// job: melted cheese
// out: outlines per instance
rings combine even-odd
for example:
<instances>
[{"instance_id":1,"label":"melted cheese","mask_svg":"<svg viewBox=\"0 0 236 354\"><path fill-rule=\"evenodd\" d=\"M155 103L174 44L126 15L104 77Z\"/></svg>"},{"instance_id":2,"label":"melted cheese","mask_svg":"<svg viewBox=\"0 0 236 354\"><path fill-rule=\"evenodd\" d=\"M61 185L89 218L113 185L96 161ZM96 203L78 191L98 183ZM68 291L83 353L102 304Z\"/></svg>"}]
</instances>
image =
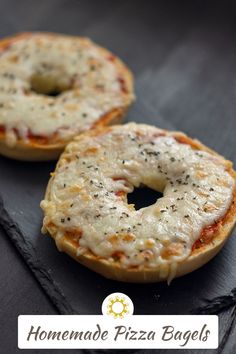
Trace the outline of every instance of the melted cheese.
<instances>
[{"instance_id":1,"label":"melted cheese","mask_svg":"<svg viewBox=\"0 0 236 354\"><path fill-rule=\"evenodd\" d=\"M86 39L75 37L69 37L57 35L35 34L24 37L16 37L16 41L12 43L9 47L0 53L0 125L6 129L6 142L12 146L17 141L16 130L18 136L26 142L28 133L38 136L50 137L56 132L61 140L67 140L77 133L87 130L101 117L112 110L130 104L133 99L133 95L129 90L124 73L125 69L116 58L107 51L102 49ZM36 81L44 80L41 85L52 87L67 88L64 92L54 97L36 93L32 91L32 78ZM126 85L126 92L121 86Z\"/></svg>"},{"instance_id":2,"label":"melted cheese","mask_svg":"<svg viewBox=\"0 0 236 354\"><path fill-rule=\"evenodd\" d=\"M44 225L45 230L52 223L56 225L58 246L62 242L65 231L71 231L79 241L78 254L90 251L97 255L115 262L117 256L124 267L145 265L149 267L156 267L162 263L171 264L173 274L176 263L185 260L191 253L193 244L199 237L203 228L212 224L224 216L231 204L235 182L226 169L227 161L220 157L204 151L193 149L190 145L179 143L173 134L145 125L129 124L113 127L100 135L93 137L85 135L70 143L61 158L50 185L50 192L46 200L42 201L41 206L45 212ZM162 197L154 204L138 210L127 203L127 193L131 193L134 188L144 185L164 193Z\"/></svg>"}]
</instances>

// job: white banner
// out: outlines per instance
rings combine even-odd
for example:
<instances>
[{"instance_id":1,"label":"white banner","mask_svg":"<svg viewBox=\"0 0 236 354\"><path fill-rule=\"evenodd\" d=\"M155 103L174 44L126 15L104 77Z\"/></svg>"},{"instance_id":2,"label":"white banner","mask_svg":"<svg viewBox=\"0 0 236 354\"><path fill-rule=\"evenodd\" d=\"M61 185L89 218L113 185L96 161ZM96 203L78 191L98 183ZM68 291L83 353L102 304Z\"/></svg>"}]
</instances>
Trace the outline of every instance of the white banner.
<instances>
[{"instance_id":1,"label":"white banner","mask_svg":"<svg viewBox=\"0 0 236 354\"><path fill-rule=\"evenodd\" d=\"M39 315L35 316L25 315L18 316L18 347L21 349L57 349L61 348L94 349L125 349L129 348L150 349L157 349L161 348L170 349L214 349L218 347L218 316L192 315L187 316L177 315L132 315L121 318L116 318L106 315Z\"/></svg>"}]
</instances>

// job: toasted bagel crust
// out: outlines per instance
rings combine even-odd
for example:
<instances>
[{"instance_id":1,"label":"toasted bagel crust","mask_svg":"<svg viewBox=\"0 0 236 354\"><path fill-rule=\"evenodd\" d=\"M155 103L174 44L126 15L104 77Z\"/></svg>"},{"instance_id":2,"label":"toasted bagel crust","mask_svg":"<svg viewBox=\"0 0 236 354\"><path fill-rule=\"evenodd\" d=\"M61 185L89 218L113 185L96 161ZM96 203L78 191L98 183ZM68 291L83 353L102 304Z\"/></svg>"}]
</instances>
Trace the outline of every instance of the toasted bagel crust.
<instances>
[{"instance_id":1,"label":"toasted bagel crust","mask_svg":"<svg viewBox=\"0 0 236 354\"><path fill-rule=\"evenodd\" d=\"M230 203L225 206L225 212L213 223L214 227L214 233L207 239L201 238L202 232L199 233L198 236L192 244L192 250L189 255L179 261L172 261L160 263L155 266L150 266L148 262L137 265L128 265L122 264L121 259L113 259L96 254L87 248L81 255L78 251L80 247L81 238L77 237L73 237L73 233L70 232L70 228L66 228L59 230L53 219L51 218L48 204L52 202L52 193L56 179L61 167L69 166L74 161L71 152L79 154L82 150L76 148L76 144L80 145L83 141L91 138L94 141L98 137L105 136L111 132L118 130L139 132L139 126L141 135L143 130L147 129L147 134L151 134L171 137L181 144L191 147L197 153L204 152L214 160L214 155L216 160L224 166L229 176L236 182L236 174L230 162L225 160L219 155L196 140L191 139L179 132L169 132L153 128L149 130L148 126L142 125L129 124L125 126L97 129L88 133L83 134L68 146L58 163L58 165L49 182L44 200L41 205L45 213L44 226L43 231L49 233L56 241L59 250L64 251L80 263L108 278L129 282L154 282L166 280L170 281L173 278L178 277L191 272L205 264L218 253L231 233L236 221L235 209L236 201L236 196L235 185L233 188ZM150 140L151 144L158 143L158 136L154 140ZM195 243L200 240L200 245L194 247ZM212 224L205 225L209 228ZM57 237L60 230L60 238Z\"/></svg>"},{"instance_id":2,"label":"toasted bagel crust","mask_svg":"<svg viewBox=\"0 0 236 354\"><path fill-rule=\"evenodd\" d=\"M122 61L107 50L95 44L86 38L47 33L22 33L0 41L0 75L2 86L0 90L0 154L16 159L25 160L47 160L56 159L63 150L66 144L76 135L97 126L103 126L121 122L123 117L134 98L133 91L133 81L132 74ZM63 90L57 97L48 96L47 91ZM45 89L45 94L37 94L32 87L36 79L36 89ZM41 76L45 81L42 85Z\"/></svg>"}]
</instances>

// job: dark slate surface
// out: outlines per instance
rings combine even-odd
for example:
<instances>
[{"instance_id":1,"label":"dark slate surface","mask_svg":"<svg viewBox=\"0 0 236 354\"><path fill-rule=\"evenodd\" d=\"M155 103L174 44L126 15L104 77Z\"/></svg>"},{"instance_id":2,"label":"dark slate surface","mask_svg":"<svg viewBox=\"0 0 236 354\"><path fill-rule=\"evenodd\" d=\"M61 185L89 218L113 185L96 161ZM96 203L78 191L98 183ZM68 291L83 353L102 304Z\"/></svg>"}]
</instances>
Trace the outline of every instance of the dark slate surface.
<instances>
[{"instance_id":1,"label":"dark slate surface","mask_svg":"<svg viewBox=\"0 0 236 354\"><path fill-rule=\"evenodd\" d=\"M236 109L235 104L236 89L235 68L236 57L235 40L236 30L235 17L236 7L227 2L224 6L214 1L177 2L165 1L110 1L43 0L34 2L30 0L18 1L1 0L0 9L0 35L4 36L22 30L47 30L88 36L110 49L124 59L134 72L135 76L137 100L127 116L127 121L147 122L164 128L182 130L216 150L231 160L235 160ZM236 260L235 256L236 238L232 237L223 250L215 259L198 271L172 282L169 287L165 284L139 285L119 283L105 279L81 266L65 255L58 252L52 240L39 232L43 218L38 204L43 197L50 171L54 169L54 163L22 163L0 157L0 222L58 311L62 313L100 314L100 305L105 296L114 291L126 292L134 301L136 314L218 313L224 310L221 314L221 349L226 353L233 352L235 343L233 334L235 320L236 280Z\"/></svg>"}]
</instances>

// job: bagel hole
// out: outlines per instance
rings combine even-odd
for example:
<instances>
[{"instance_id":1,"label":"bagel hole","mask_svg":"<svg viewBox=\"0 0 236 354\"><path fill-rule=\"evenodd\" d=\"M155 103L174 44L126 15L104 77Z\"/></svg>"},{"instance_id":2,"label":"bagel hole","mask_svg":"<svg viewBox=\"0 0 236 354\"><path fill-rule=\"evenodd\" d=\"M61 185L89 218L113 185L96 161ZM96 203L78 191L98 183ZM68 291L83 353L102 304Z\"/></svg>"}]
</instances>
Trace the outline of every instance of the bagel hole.
<instances>
[{"instance_id":1,"label":"bagel hole","mask_svg":"<svg viewBox=\"0 0 236 354\"><path fill-rule=\"evenodd\" d=\"M54 97L58 96L62 93L72 88L71 87L67 82L66 82L59 78L52 75L35 74L31 76L30 83L30 88L33 93Z\"/></svg>"},{"instance_id":2,"label":"bagel hole","mask_svg":"<svg viewBox=\"0 0 236 354\"><path fill-rule=\"evenodd\" d=\"M138 210L142 208L147 207L156 203L157 199L162 198L163 194L146 186L142 186L144 187L134 188L133 192L128 194L127 197L129 205L130 204L134 204L136 210Z\"/></svg>"}]
</instances>

